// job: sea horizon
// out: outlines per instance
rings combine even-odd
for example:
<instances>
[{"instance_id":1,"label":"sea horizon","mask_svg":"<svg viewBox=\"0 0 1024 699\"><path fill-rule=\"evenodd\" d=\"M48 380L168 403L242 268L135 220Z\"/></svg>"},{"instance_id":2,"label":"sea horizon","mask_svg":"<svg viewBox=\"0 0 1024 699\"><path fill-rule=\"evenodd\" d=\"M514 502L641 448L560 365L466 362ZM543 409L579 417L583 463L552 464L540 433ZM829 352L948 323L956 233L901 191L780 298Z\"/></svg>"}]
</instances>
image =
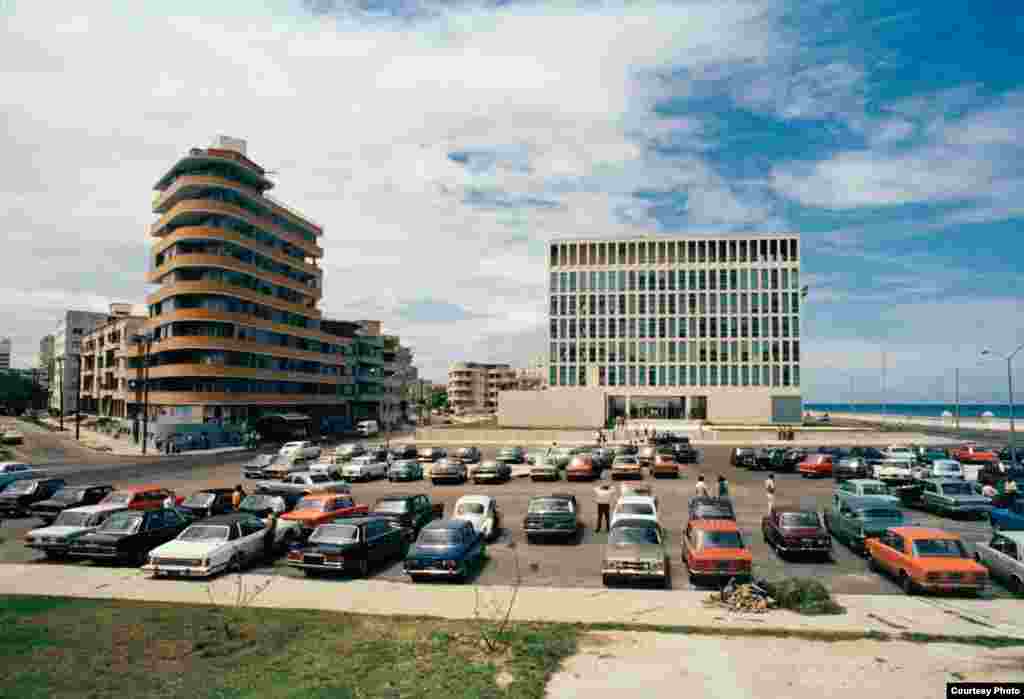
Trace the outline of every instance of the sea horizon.
<instances>
[{"instance_id":1,"label":"sea horizon","mask_svg":"<svg viewBox=\"0 0 1024 699\"><path fill-rule=\"evenodd\" d=\"M878 403L842 402L804 402L804 409L816 411L896 415L919 417L941 417L946 410L954 416L958 413L956 403L936 402L923 402ZM991 412L993 418L1009 419L1010 415L1010 408L1008 403L959 403L959 414L960 418L981 418L985 412ZM1016 404L1014 408L1014 419L1024 418L1024 405Z\"/></svg>"}]
</instances>

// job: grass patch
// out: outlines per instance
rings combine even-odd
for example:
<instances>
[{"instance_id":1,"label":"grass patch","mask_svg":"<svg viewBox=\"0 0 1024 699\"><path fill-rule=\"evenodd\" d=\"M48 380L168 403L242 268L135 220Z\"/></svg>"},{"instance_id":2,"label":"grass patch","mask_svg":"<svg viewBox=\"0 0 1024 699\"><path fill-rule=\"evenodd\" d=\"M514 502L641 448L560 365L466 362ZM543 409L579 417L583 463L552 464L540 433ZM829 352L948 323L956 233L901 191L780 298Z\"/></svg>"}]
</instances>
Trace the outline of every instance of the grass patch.
<instances>
[{"instance_id":1,"label":"grass patch","mask_svg":"<svg viewBox=\"0 0 1024 699\"><path fill-rule=\"evenodd\" d=\"M506 633L508 644L498 655L485 652L475 623L416 618L382 617L295 610L245 609L231 611L232 639L224 633L220 607L13 596L0 598L0 622L6 631L0 637L0 697L36 698L131 696L135 698L181 696L201 698L396 697L509 697L517 699L542 698L547 679L576 648L578 629L570 624L517 624Z\"/></svg>"},{"instance_id":2,"label":"grass patch","mask_svg":"<svg viewBox=\"0 0 1024 699\"><path fill-rule=\"evenodd\" d=\"M831 598L831 594L825 586L817 580L808 578L788 578L780 581L759 583L776 601L779 607L807 615L843 614L846 610Z\"/></svg>"}]
</instances>

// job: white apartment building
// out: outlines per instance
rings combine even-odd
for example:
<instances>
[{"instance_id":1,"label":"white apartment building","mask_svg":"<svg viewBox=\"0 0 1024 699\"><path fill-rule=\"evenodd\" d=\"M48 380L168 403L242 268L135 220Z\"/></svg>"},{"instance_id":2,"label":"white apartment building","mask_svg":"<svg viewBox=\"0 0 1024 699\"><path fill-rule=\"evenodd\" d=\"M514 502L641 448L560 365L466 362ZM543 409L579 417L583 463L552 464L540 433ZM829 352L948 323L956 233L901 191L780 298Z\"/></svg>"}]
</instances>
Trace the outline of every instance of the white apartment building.
<instances>
[{"instance_id":1,"label":"white apartment building","mask_svg":"<svg viewBox=\"0 0 1024 699\"><path fill-rule=\"evenodd\" d=\"M498 408L498 392L517 388L517 373L509 364L492 364L472 362L459 362L452 365L449 370L448 387L448 404L457 414L492 413Z\"/></svg>"},{"instance_id":2,"label":"white apartment building","mask_svg":"<svg viewBox=\"0 0 1024 699\"><path fill-rule=\"evenodd\" d=\"M564 426L605 424L609 418L669 419L745 423L791 422L800 421L800 248L797 234L738 235L723 236L649 237L625 240L576 239L551 241L548 259L549 362L547 379L551 390L542 393L543 401L524 394L503 394L498 423L510 426Z\"/></svg>"},{"instance_id":3,"label":"white apartment building","mask_svg":"<svg viewBox=\"0 0 1024 699\"><path fill-rule=\"evenodd\" d=\"M75 411L77 404L77 389L82 338L98 325L107 321L108 313L68 310L58 322L53 338L53 350L54 372L50 387L49 409L59 411L63 408L65 414Z\"/></svg>"}]
</instances>

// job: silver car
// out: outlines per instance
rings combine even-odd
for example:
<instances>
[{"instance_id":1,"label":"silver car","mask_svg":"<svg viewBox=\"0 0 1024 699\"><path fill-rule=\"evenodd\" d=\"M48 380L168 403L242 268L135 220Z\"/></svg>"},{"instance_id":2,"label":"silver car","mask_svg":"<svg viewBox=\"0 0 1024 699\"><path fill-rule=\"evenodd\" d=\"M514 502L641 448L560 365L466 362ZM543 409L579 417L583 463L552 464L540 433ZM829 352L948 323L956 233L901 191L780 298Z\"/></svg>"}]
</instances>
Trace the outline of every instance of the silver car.
<instances>
[{"instance_id":1,"label":"silver car","mask_svg":"<svg viewBox=\"0 0 1024 699\"><path fill-rule=\"evenodd\" d=\"M465 463L460 460L452 458L444 458L432 465L430 472L431 481L435 484L443 481L456 482L461 484L466 482L468 478L468 469Z\"/></svg>"},{"instance_id":2,"label":"silver car","mask_svg":"<svg viewBox=\"0 0 1024 699\"><path fill-rule=\"evenodd\" d=\"M990 575L1003 581L1011 592L1019 596L1024 596L1024 532L995 532L988 543L978 543L975 547L975 559L990 570Z\"/></svg>"}]
</instances>

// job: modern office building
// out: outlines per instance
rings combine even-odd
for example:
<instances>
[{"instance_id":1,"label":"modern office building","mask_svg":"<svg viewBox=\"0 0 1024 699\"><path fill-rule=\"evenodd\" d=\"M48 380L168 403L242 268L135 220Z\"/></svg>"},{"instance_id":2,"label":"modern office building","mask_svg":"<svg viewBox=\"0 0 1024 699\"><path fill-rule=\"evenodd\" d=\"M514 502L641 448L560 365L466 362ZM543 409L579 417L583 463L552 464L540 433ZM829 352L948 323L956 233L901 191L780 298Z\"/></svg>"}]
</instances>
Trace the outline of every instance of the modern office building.
<instances>
[{"instance_id":1,"label":"modern office building","mask_svg":"<svg viewBox=\"0 0 1024 699\"><path fill-rule=\"evenodd\" d=\"M49 409L56 414L62 410L66 414L75 411L77 406L77 385L79 377L79 366L82 338L99 324L107 321L108 313L68 310L58 322L53 338L53 354L54 372L50 382Z\"/></svg>"},{"instance_id":2,"label":"modern office building","mask_svg":"<svg viewBox=\"0 0 1024 699\"><path fill-rule=\"evenodd\" d=\"M509 364L491 364L471 362L459 362L452 365L449 370L448 389L448 403L456 414L494 413L497 409L499 391L510 390L517 388L516 372Z\"/></svg>"},{"instance_id":3,"label":"modern office building","mask_svg":"<svg viewBox=\"0 0 1024 699\"><path fill-rule=\"evenodd\" d=\"M11 362L12 342L10 338L0 338L0 370L6 370L11 368Z\"/></svg>"},{"instance_id":4,"label":"modern office building","mask_svg":"<svg viewBox=\"0 0 1024 699\"><path fill-rule=\"evenodd\" d=\"M592 427L620 417L743 423L796 422L801 418L800 375L800 255L798 235L748 235L709 237L649 237L626 240L552 240L548 254L549 304L549 389L540 400L525 393L503 394L499 424L513 426L585 424Z\"/></svg>"}]
</instances>

